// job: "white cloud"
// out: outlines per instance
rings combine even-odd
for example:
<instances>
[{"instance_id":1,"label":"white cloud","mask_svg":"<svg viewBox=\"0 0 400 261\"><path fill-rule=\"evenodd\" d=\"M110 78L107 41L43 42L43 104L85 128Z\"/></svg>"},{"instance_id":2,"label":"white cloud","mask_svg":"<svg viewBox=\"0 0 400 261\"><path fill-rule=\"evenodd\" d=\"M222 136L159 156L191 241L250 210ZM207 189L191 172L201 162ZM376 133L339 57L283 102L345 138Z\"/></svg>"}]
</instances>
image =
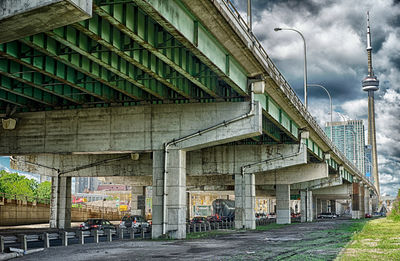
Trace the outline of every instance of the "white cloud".
<instances>
[{"instance_id":1,"label":"white cloud","mask_svg":"<svg viewBox=\"0 0 400 261\"><path fill-rule=\"evenodd\" d=\"M257 7L253 26L255 34L261 39L263 45L267 52L275 62L282 73L302 99L303 63L303 43L299 35L289 31L274 32L273 27L286 27L295 28L303 33L307 41L308 83L320 83L329 89L333 98L334 110L343 113L353 119L363 119L367 130L368 101L366 93L362 91L361 82L367 73L366 34L366 11L370 10L372 42L374 48L373 59L374 71L380 81L380 90L375 93L375 102L377 141L382 191L393 195L399 186L400 164L400 22L400 4L395 5L392 0L384 0L376 1L372 0L306 1L261 1L253 0ZM325 93L309 89L308 95L309 109L312 114L322 126L329 120L329 107ZM339 120L338 114L334 113L334 120Z\"/></svg>"}]
</instances>

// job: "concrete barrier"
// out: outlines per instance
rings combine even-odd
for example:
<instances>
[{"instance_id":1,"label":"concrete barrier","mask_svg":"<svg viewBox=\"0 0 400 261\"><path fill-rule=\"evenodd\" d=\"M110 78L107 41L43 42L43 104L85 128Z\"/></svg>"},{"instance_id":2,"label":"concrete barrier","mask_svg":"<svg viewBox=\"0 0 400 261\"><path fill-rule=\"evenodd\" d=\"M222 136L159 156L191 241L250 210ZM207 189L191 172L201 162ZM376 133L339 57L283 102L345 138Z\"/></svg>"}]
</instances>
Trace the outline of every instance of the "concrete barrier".
<instances>
[{"instance_id":1,"label":"concrete barrier","mask_svg":"<svg viewBox=\"0 0 400 261\"><path fill-rule=\"evenodd\" d=\"M9 199L2 198L0 208L0 226L26 225L31 224L48 223L50 218L50 204L45 204L33 202L28 202L23 200ZM81 208L71 208L71 222L83 222L90 218L103 218L112 221L121 220L124 214L116 209L112 209L88 206Z\"/></svg>"}]
</instances>

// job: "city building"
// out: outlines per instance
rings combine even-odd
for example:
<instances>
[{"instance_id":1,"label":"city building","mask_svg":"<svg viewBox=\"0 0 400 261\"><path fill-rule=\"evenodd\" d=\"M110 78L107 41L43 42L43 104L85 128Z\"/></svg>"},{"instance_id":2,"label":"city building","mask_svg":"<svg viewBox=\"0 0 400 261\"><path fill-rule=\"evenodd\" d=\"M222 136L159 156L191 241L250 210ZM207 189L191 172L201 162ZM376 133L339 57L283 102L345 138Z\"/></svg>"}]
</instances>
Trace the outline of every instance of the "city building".
<instances>
[{"instance_id":1,"label":"city building","mask_svg":"<svg viewBox=\"0 0 400 261\"><path fill-rule=\"evenodd\" d=\"M347 120L349 121L333 122L327 122L325 127L325 131L328 137L332 140L335 145L362 173L366 174L365 167L365 134L363 122L362 120Z\"/></svg>"},{"instance_id":2,"label":"city building","mask_svg":"<svg viewBox=\"0 0 400 261\"><path fill-rule=\"evenodd\" d=\"M374 177L372 174L372 145L365 145L365 172L366 176L370 181L374 183Z\"/></svg>"},{"instance_id":3,"label":"city building","mask_svg":"<svg viewBox=\"0 0 400 261\"><path fill-rule=\"evenodd\" d=\"M75 189L71 192L76 193L81 193L93 191L97 190L98 187L101 183L98 179L97 177L76 177L72 183L73 183L73 188Z\"/></svg>"}]
</instances>

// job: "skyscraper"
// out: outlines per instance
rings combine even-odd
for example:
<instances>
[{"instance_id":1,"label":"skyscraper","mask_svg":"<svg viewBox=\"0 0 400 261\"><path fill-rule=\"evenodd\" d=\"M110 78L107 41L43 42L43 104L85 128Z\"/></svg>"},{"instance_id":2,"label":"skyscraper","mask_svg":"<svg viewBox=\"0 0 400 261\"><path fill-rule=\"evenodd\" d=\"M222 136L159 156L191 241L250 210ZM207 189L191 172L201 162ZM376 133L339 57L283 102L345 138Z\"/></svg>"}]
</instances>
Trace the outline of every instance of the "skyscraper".
<instances>
[{"instance_id":1,"label":"skyscraper","mask_svg":"<svg viewBox=\"0 0 400 261\"><path fill-rule=\"evenodd\" d=\"M372 146L370 145L366 145L365 148L365 169L366 177L372 182L374 182L374 179L372 175Z\"/></svg>"},{"instance_id":2,"label":"skyscraper","mask_svg":"<svg viewBox=\"0 0 400 261\"><path fill-rule=\"evenodd\" d=\"M327 122L325 127L325 131L327 135L332 141L339 150L341 150L344 155L365 175L365 134L363 122L362 120L348 120L350 121L334 122Z\"/></svg>"},{"instance_id":3,"label":"skyscraper","mask_svg":"<svg viewBox=\"0 0 400 261\"><path fill-rule=\"evenodd\" d=\"M372 66L372 52L371 39L369 19L369 12L367 12L367 49L366 47L368 58L368 75L362 82L362 90L368 92L368 144L372 146L372 174L377 191L379 197L380 191L378 169L377 153L376 140L375 119L374 98L374 92L379 89L379 82L377 78L374 74Z\"/></svg>"}]
</instances>

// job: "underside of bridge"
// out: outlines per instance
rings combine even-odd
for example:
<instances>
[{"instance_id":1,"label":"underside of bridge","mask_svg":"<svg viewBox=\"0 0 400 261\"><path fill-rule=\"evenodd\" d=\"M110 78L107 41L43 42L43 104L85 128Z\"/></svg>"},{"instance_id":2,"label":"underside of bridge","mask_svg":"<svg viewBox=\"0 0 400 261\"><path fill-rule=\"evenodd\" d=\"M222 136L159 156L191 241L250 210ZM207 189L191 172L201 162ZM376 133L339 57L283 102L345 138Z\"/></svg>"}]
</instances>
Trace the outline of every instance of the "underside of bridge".
<instances>
[{"instance_id":1,"label":"underside of bridge","mask_svg":"<svg viewBox=\"0 0 400 261\"><path fill-rule=\"evenodd\" d=\"M70 224L71 178L80 176L113 177L134 187L152 186L153 238L165 235L175 238L186 238L187 191L191 189L206 191L220 190L234 191L236 212L235 227L255 229L254 199L257 193L276 197L277 223L290 223L290 197L292 189L301 194L303 221L312 221L317 205L330 200L352 198L353 217L359 218L370 203L366 200L374 193L371 184L365 181L355 168L331 143L304 107L256 39L241 20L229 1L222 2L181 0L161 1L152 0L117 1L105 0L85 1L87 5L79 6L80 1L37 1L43 3L24 10L25 0L20 0L2 9L10 10L7 16L0 16L0 26L5 29L0 35L0 106L3 128L0 132L0 154L12 156L13 168L38 173L52 177L51 227L67 228ZM21 25L28 24L33 29L16 25L15 20ZM44 27L38 15L47 19Z\"/></svg>"}]
</instances>

